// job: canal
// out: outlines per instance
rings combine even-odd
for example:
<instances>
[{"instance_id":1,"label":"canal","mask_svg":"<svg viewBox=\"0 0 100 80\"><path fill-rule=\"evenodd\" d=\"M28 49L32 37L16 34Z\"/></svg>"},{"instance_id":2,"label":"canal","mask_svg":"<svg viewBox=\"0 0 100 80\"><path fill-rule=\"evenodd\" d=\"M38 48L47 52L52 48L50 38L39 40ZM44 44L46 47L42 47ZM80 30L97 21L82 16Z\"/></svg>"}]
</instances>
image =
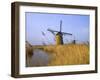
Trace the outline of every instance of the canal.
<instances>
[{"instance_id":1,"label":"canal","mask_svg":"<svg viewBox=\"0 0 100 80\"><path fill-rule=\"evenodd\" d=\"M27 68L28 67L32 67L43 66L47 66L51 59L52 55L51 55L47 53L42 50L38 49L36 49L33 51L33 55L29 56L27 56L26 63Z\"/></svg>"}]
</instances>

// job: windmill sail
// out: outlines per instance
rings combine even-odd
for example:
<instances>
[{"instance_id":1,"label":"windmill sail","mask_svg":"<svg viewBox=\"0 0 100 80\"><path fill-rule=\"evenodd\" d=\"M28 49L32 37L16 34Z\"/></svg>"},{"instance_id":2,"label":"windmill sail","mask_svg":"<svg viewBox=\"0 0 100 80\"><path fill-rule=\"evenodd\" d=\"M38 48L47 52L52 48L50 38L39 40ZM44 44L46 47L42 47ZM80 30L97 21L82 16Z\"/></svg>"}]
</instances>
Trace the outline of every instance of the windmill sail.
<instances>
[{"instance_id":1,"label":"windmill sail","mask_svg":"<svg viewBox=\"0 0 100 80\"><path fill-rule=\"evenodd\" d=\"M52 29L47 29L48 31L53 32L58 32L60 31L50 30Z\"/></svg>"},{"instance_id":2,"label":"windmill sail","mask_svg":"<svg viewBox=\"0 0 100 80\"><path fill-rule=\"evenodd\" d=\"M60 33L62 30L62 19L60 22Z\"/></svg>"},{"instance_id":3,"label":"windmill sail","mask_svg":"<svg viewBox=\"0 0 100 80\"><path fill-rule=\"evenodd\" d=\"M56 31L50 29L46 29L49 31L54 35L56 34L54 33L59 31Z\"/></svg>"},{"instance_id":4,"label":"windmill sail","mask_svg":"<svg viewBox=\"0 0 100 80\"><path fill-rule=\"evenodd\" d=\"M61 32L63 35L73 35L71 33Z\"/></svg>"}]
</instances>

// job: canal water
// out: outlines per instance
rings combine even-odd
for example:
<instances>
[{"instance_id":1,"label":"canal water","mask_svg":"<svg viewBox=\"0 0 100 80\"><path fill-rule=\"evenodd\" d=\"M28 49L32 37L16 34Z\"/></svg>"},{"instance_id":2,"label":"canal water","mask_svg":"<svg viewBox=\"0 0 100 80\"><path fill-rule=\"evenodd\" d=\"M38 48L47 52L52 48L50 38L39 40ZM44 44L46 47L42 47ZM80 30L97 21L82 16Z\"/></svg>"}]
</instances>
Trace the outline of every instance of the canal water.
<instances>
[{"instance_id":1,"label":"canal water","mask_svg":"<svg viewBox=\"0 0 100 80\"><path fill-rule=\"evenodd\" d=\"M42 66L47 66L50 61L52 56L51 55L47 53L42 50L38 49L36 49L33 51L33 55L31 56L27 56L27 61L26 59L27 63L26 61L26 66L29 67Z\"/></svg>"}]
</instances>

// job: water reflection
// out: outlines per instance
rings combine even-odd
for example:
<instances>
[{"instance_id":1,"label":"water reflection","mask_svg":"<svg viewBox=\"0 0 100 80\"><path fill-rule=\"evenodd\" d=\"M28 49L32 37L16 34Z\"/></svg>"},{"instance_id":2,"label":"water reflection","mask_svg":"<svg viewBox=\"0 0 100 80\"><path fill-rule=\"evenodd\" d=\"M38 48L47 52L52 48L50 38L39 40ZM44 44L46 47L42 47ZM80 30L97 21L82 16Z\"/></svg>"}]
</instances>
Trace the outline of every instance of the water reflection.
<instances>
[{"instance_id":1,"label":"water reflection","mask_svg":"<svg viewBox=\"0 0 100 80\"><path fill-rule=\"evenodd\" d=\"M36 49L32 52L34 53L30 55L31 54L27 55L26 62L26 66L28 67L41 66L47 66L50 61L51 57L51 55L47 53L42 50L38 49Z\"/></svg>"}]
</instances>

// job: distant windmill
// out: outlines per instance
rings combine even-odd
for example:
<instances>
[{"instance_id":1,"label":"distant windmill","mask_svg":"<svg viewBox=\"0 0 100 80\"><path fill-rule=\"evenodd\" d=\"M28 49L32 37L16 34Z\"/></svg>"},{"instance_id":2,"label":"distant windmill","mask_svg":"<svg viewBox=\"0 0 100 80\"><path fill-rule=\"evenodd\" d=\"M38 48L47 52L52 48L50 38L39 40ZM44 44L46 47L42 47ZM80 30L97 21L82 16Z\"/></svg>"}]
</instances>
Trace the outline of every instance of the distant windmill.
<instances>
[{"instance_id":1,"label":"distant windmill","mask_svg":"<svg viewBox=\"0 0 100 80\"><path fill-rule=\"evenodd\" d=\"M80 41L76 39L74 34L73 38L74 38L72 41L73 44L76 44Z\"/></svg>"},{"instance_id":2,"label":"distant windmill","mask_svg":"<svg viewBox=\"0 0 100 80\"><path fill-rule=\"evenodd\" d=\"M58 45L63 44L63 35L73 35L70 33L62 32L62 21L60 21L60 31L57 31L49 29L47 30L50 31L54 36L55 34L56 40L56 44Z\"/></svg>"}]
</instances>

